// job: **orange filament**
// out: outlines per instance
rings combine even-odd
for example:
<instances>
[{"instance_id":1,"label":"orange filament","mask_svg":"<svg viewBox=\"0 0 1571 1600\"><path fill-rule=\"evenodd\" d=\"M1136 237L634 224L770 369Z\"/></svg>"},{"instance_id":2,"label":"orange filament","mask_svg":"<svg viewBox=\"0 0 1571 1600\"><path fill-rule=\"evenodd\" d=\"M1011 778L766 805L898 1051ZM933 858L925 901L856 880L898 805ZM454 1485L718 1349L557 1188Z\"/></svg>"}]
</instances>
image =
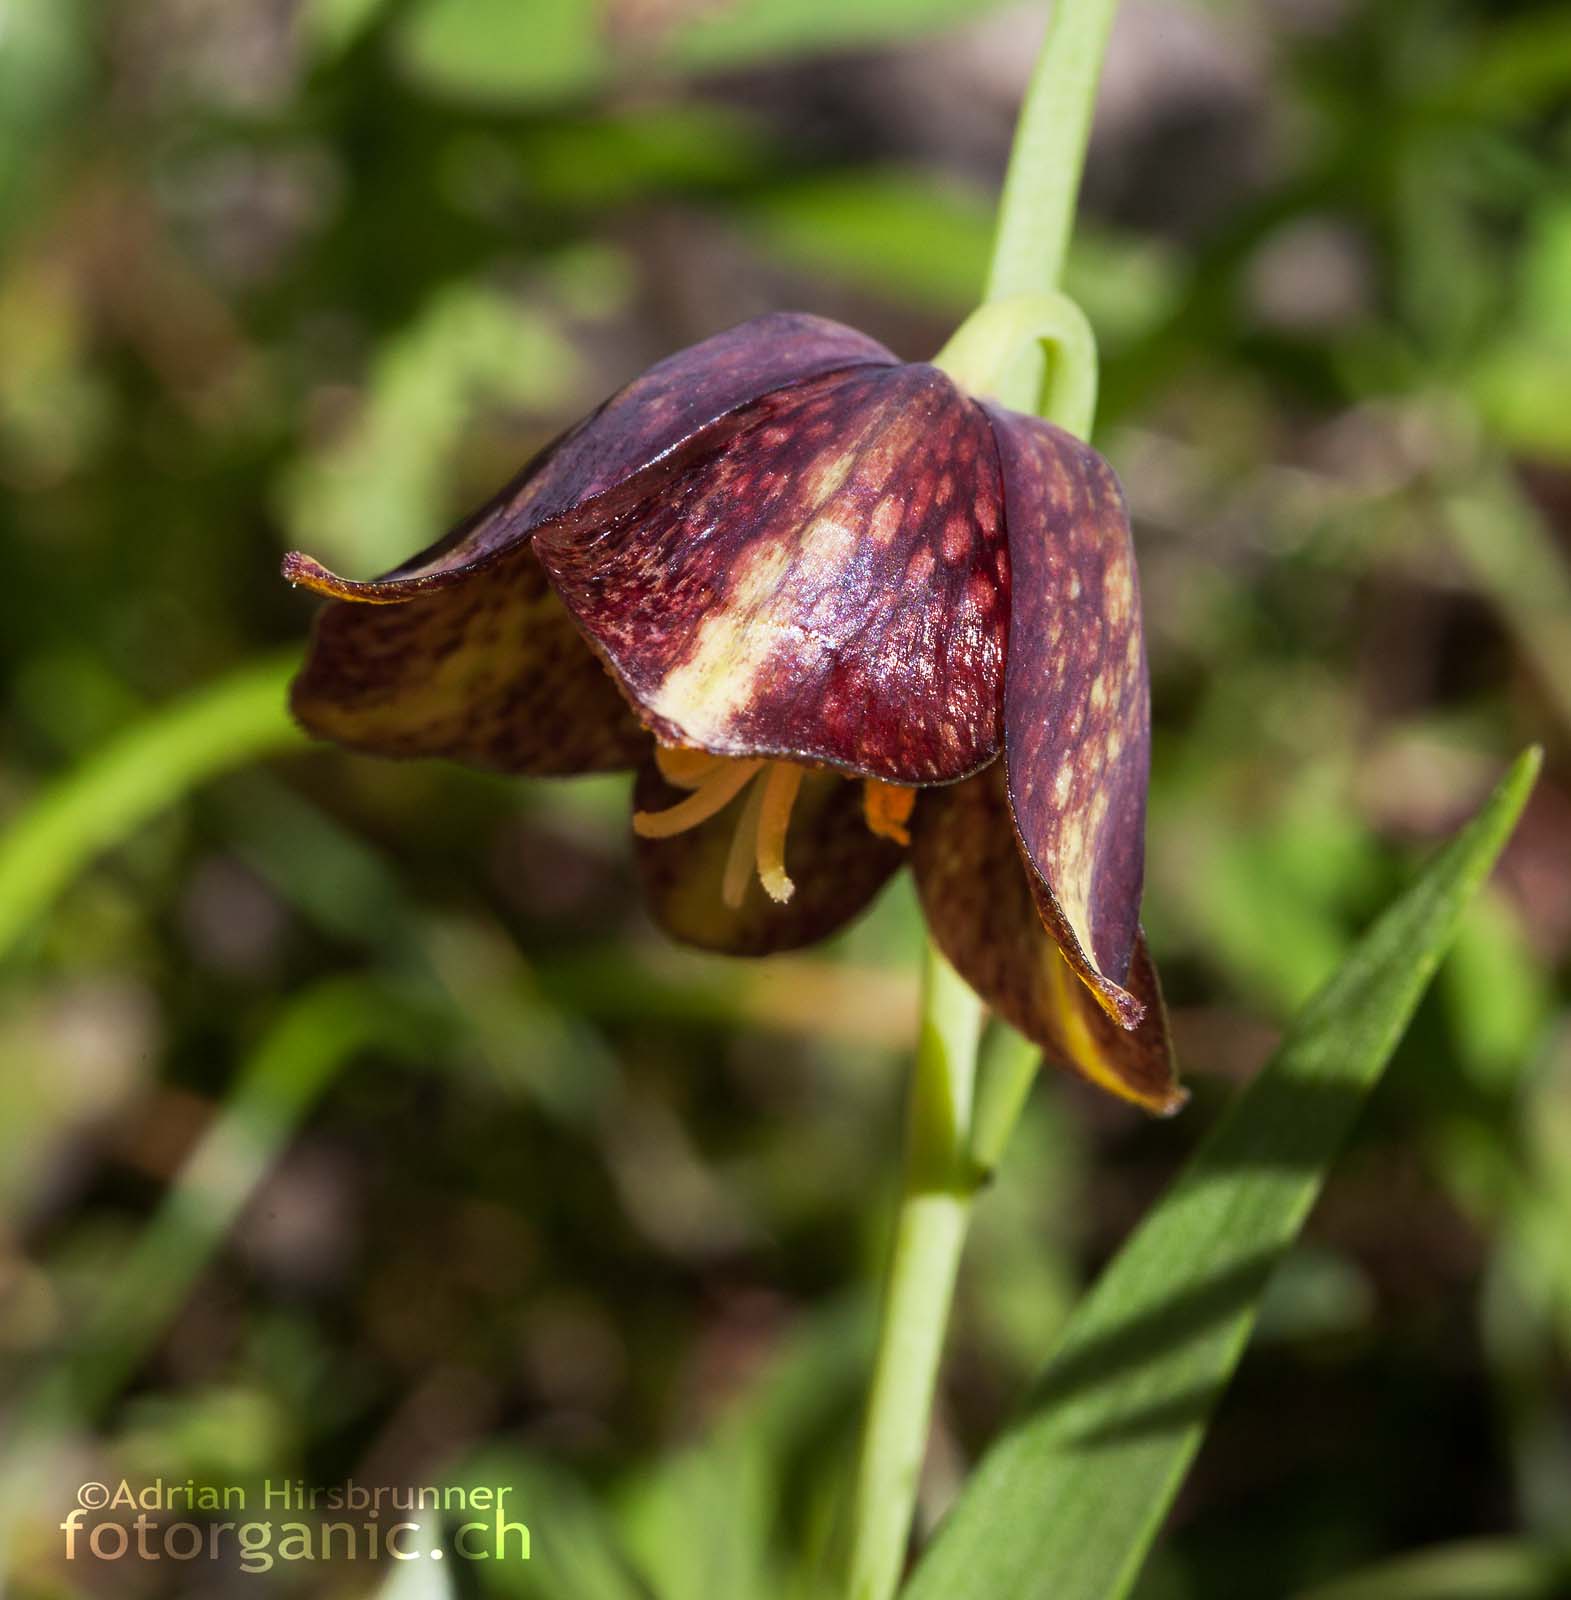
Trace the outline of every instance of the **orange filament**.
<instances>
[{"instance_id":1,"label":"orange filament","mask_svg":"<svg viewBox=\"0 0 1571 1600\"><path fill-rule=\"evenodd\" d=\"M795 887L785 868L785 847L791 816L807 769L794 763L722 757L695 748L656 745L656 761L662 775L670 785L690 791L685 798L663 811L635 811L632 824L637 835L653 839L673 837L713 818L752 784L738 818L726 856L721 877L721 899L733 910L741 908L750 879L756 874L765 893L778 903L790 901ZM864 818L871 832L906 846L910 841L907 824L915 802L915 789L865 779L863 799Z\"/></svg>"},{"instance_id":2,"label":"orange filament","mask_svg":"<svg viewBox=\"0 0 1571 1600\"><path fill-rule=\"evenodd\" d=\"M657 812L636 811L632 819L634 832L644 838L665 838L675 836L709 819L729 804L764 764L761 760L726 761L697 783L689 796L670 808Z\"/></svg>"},{"instance_id":3,"label":"orange filament","mask_svg":"<svg viewBox=\"0 0 1571 1600\"><path fill-rule=\"evenodd\" d=\"M674 787L697 789L708 778L728 764L727 758L689 747L669 746L657 743L655 749L656 764L665 780Z\"/></svg>"},{"instance_id":4,"label":"orange filament","mask_svg":"<svg viewBox=\"0 0 1571 1600\"><path fill-rule=\"evenodd\" d=\"M907 847L911 841L907 824L913 811L916 795L915 788L889 784L875 779L864 780L863 807L866 824L874 834Z\"/></svg>"}]
</instances>

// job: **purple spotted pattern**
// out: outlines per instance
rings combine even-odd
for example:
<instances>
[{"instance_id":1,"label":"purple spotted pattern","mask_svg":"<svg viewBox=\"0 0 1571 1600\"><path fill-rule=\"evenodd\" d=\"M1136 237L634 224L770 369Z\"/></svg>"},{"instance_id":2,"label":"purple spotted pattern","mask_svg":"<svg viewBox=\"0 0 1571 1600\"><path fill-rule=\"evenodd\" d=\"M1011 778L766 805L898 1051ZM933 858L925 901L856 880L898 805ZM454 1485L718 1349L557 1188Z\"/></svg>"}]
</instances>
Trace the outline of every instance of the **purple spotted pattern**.
<instances>
[{"instance_id":1,"label":"purple spotted pattern","mask_svg":"<svg viewBox=\"0 0 1571 1600\"><path fill-rule=\"evenodd\" d=\"M1149 696L1134 551L1122 492L1109 466L1092 448L1044 422L988 405L1001 463L1013 575L1004 711L1009 799L1039 908L1070 960L1127 1027L1138 1022L1142 1007L1124 986L1135 941L1142 884L1145 804L1149 764Z\"/></svg>"},{"instance_id":2,"label":"purple spotted pattern","mask_svg":"<svg viewBox=\"0 0 1571 1600\"><path fill-rule=\"evenodd\" d=\"M984 414L935 368L910 365L863 369L802 384L761 401L722 454L679 475L655 499L604 527L568 518L538 529L534 546L555 587L658 735L728 755L780 755L910 786L955 780L989 762L999 750L1009 578L997 461Z\"/></svg>"},{"instance_id":3,"label":"purple spotted pattern","mask_svg":"<svg viewBox=\"0 0 1571 1600\"><path fill-rule=\"evenodd\" d=\"M359 604L338 599L321 609L306 662L291 688L291 707L297 719L312 735L387 758L443 757L488 770L535 776L557 776L634 767L647 756L651 740L559 601L526 540L489 562L482 580L432 585L395 604Z\"/></svg>"},{"instance_id":4,"label":"purple spotted pattern","mask_svg":"<svg viewBox=\"0 0 1571 1600\"><path fill-rule=\"evenodd\" d=\"M654 367L568 434L448 537L382 581L348 583L299 555L285 561L288 577L334 599L321 615L293 703L308 730L361 750L438 755L513 772L551 773L647 763L649 734L724 755L776 757L911 786L947 785L917 805L917 869L938 937L991 1003L1060 1056L1094 1039L1078 1070L1153 1109L1177 1104L1154 976L1138 938L1150 708L1128 515L1113 473L1095 452L1054 427L967 398L936 368L898 364L882 346L818 318L773 315L742 326ZM896 848L864 830L856 788L817 773L804 788L786 852L800 897L779 908L752 885L738 914L723 909L717 891L732 822L724 815L677 839L639 845L647 894L658 917L677 936L714 948L759 952L822 936L865 904L897 862ZM646 765L644 799L672 798Z\"/></svg>"},{"instance_id":5,"label":"purple spotted pattern","mask_svg":"<svg viewBox=\"0 0 1571 1600\"><path fill-rule=\"evenodd\" d=\"M766 394L825 373L865 365L894 365L898 359L881 344L837 323L802 313L772 313L721 333L655 364L541 452L493 498L431 548L398 567L389 578L427 577L469 564L526 536L533 528L619 486L639 472L718 446L734 413Z\"/></svg>"},{"instance_id":6,"label":"purple spotted pattern","mask_svg":"<svg viewBox=\"0 0 1571 1600\"><path fill-rule=\"evenodd\" d=\"M1157 974L1138 932L1126 981L1143 1011L1139 1026L1128 1030L1104 1008L1097 993L1074 971L1040 915L1014 839L1003 771L996 765L971 779L922 795L914 815L912 864L925 916L933 938L964 979L1001 1015L1060 1066L1159 1115L1176 1111L1187 1098L1178 1083Z\"/></svg>"}]
</instances>

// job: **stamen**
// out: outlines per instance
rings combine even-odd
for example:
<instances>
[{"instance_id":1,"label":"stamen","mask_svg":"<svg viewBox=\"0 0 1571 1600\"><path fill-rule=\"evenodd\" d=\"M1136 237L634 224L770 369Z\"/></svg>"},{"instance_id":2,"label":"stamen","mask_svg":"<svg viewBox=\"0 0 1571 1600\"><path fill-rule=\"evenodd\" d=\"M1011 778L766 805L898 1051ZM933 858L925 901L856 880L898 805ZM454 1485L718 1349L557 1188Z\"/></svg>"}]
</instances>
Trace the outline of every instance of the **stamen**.
<instances>
[{"instance_id":1,"label":"stamen","mask_svg":"<svg viewBox=\"0 0 1571 1600\"><path fill-rule=\"evenodd\" d=\"M755 869L765 892L777 902L786 903L794 893L794 884L785 869L784 856L787 831L805 769L791 763L721 757L691 748L657 746L656 761L666 781L693 792L666 810L634 812L633 829L641 838L670 838L709 820L731 802L754 778L758 778L739 815L722 870L721 897L730 909L742 907L750 878Z\"/></svg>"},{"instance_id":2,"label":"stamen","mask_svg":"<svg viewBox=\"0 0 1571 1600\"><path fill-rule=\"evenodd\" d=\"M725 807L764 764L761 760L740 761L726 760L719 768L701 781L693 793L673 806L658 812L635 811L632 821L634 832L644 838L670 838L709 819Z\"/></svg>"},{"instance_id":3,"label":"stamen","mask_svg":"<svg viewBox=\"0 0 1571 1600\"><path fill-rule=\"evenodd\" d=\"M911 841L907 825L914 807L917 792L914 788L890 784L874 779L866 779L864 783L863 807L866 824L875 835L889 839L903 846L909 846Z\"/></svg>"},{"instance_id":4,"label":"stamen","mask_svg":"<svg viewBox=\"0 0 1571 1600\"><path fill-rule=\"evenodd\" d=\"M784 848L791 812L800 787L804 769L788 763L778 762L771 765L767 776L760 787L763 795L757 829L756 864L764 890L775 900L784 904L794 894L794 885L784 869Z\"/></svg>"},{"instance_id":5,"label":"stamen","mask_svg":"<svg viewBox=\"0 0 1571 1600\"><path fill-rule=\"evenodd\" d=\"M749 882L755 869L759 823L768 786L766 779L754 783L749 792L730 843L722 878L722 901L729 909L738 910L743 903Z\"/></svg>"},{"instance_id":6,"label":"stamen","mask_svg":"<svg viewBox=\"0 0 1571 1600\"><path fill-rule=\"evenodd\" d=\"M689 747L670 746L657 743L655 747L656 764L663 778L672 786L695 790L709 777L726 763L727 758Z\"/></svg>"}]
</instances>

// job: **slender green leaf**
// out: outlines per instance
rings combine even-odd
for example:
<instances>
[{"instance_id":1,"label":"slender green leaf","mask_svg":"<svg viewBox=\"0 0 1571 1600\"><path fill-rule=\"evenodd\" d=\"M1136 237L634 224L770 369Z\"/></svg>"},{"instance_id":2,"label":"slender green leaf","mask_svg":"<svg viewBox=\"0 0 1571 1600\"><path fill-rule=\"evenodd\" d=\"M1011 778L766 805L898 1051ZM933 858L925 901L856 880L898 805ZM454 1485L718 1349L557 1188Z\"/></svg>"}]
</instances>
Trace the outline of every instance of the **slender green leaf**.
<instances>
[{"instance_id":1,"label":"slender green leaf","mask_svg":"<svg viewBox=\"0 0 1571 1600\"><path fill-rule=\"evenodd\" d=\"M374 1043L394 1052L408 1052L425 1038L424 1018L385 987L361 978L328 979L298 995L279 1015L246 1064L220 1114L190 1156L73 1341L18 1401L10 1425L11 1461L0 1474L0 1568L12 1524L39 1482L37 1466L62 1428L95 1414L114 1397L143 1360L304 1118L355 1053Z\"/></svg>"},{"instance_id":2,"label":"slender green leaf","mask_svg":"<svg viewBox=\"0 0 1571 1600\"><path fill-rule=\"evenodd\" d=\"M264 754L305 742L286 711L287 682L297 663L293 656L252 664L173 705L160 709L40 795L0 836L0 956L90 859L130 835L137 827L199 783Z\"/></svg>"},{"instance_id":3,"label":"slender green leaf","mask_svg":"<svg viewBox=\"0 0 1571 1600\"><path fill-rule=\"evenodd\" d=\"M133 1371L167 1321L178 1310L194 1280L321 1096L356 1053L373 1044L405 1055L419 1050L428 1038L427 1019L387 986L358 976L326 980L298 995L280 1012L239 1074L218 1117L181 1169L155 1215L124 1260L82 1333L73 1398L79 1412L92 1412Z\"/></svg>"},{"instance_id":4,"label":"slender green leaf","mask_svg":"<svg viewBox=\"0 0 1571 1600\"><path fill-rule=\"evenodd\" d=\"M74 1399L78 1411L90 1411L109 1397L141 1359L314 1104L355 1053L373 1042L406 1053L421 1041L420 1018L383 987L362 978L331 979L303 992L279 1015L244 1068L222 1112L179 1173L160 1208L122 1264L82 1334Z\"/></svg>"},{"instance_id":5,"label":"slender green leaf","mask_svg":"<svg viewBox=\"0 0 1571 1600\"><path fill-rule=\"evenodd\" d=\"M52 5L12 5L0 7L0 237L23 225L51 170L61 159L63 129L91 78L90 11L80 0L59 0Z\"/></svg>"},{"instance_id":6,"label":"slender green leaf","mask_svg":"<svg viewBox=\"0 0 1571 1600\"><path fill-rule=\"evenodd\" d=\"M1521 756L1483 810L1385 914L1296 1021L1269 1064L1214 1129L1168 1195L1131 1238L1070 1321L1021 1418L989 1452L912 1580L910 1600L1002 1600L1051 1594L1054 1600L1113 1600L1127 1593L1202 1439L1208 1415L1242 1354L1269 1276L1292 1243L1322 1187L1330 1163L1393 1050L1474 894L1518 818L1542 758L1536 748Z\"/></svg>"}]
</instances>

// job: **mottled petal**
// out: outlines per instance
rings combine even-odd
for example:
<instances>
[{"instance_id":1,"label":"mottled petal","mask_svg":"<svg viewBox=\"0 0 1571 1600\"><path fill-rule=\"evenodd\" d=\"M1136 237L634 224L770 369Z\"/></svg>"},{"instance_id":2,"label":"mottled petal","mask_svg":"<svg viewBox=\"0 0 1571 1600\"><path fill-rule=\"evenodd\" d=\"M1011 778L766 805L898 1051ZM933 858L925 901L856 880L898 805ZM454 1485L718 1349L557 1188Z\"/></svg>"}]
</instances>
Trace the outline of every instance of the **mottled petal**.
<instances>
[{"instance_id":1,"label":"mottled petal","mask_svg":"<svg viewBox=\"0 0 1571 1600\"><path fill-rule=\"evenodd\" d=\"M646 756L651 740L553 592L527 543L498 558L465 582L439 584L393 604L333 602L317 618L307 662L292 688L292 710L309 733L382 756L443 756L482 768L533 775L558 775L632 767Z\"/></svg>"},{"instance_id":2,"label":"mottled petal","mask_svg":"<svg viewBox=\"0 0 1571 1600\"><path fill-rule=\"evenodd\" d=\"M933 367L859 369L780 391L760 402L721 452L687 468L646 505L610 523L565 517L538 529L534 546L559 592L661 737L725 754L781 756L907 785L954 780L989 762L1000 747L1008 566L1001 521L1001 488L991 432L981 411Z\"/></svg>"},{"instance_id":3,"label":"mottled petal","mask_svg":"<svg viewBox=\"0 0 1571 1600\"><path fill-rule=\"evenodd\" d=\"M1035 870L1034 891L1047 925L1071 963L1113 1016L1131 1028L1141 1016L1141 1002L1129 987L1143 876L1145 808L1149 760L1149 694L1134 551L1123 496L1110 467L1093 449L1047 423L989 406L1003 474L1012 586L1004 717L1009 798L1023 850Z\"/></svg>"},{"instance_id":4,"label":"mottled petal","mask_svg":"<svg viewBox=\"0 0 1571 1600\"><path fill-rule=\"evenodd\" d=\"M1015 841L1002 772L996 767L961 784L923 794L917 807L912 864L931 934L954 966L998 1014L1040 1046L1050 1058L1104 1089L1156 1113L1171 1114L1188 1098L1178 1085L1159 984L1142 935L1136 930L1126 982L1144 1013L1137 1027L1128 1029L1113 1020L1071 966L1041 920L1030 889L1032 874Z\"/></svg>"},{"instance_id":5,"label":"mottled petal","mask_svg":"<svg viewBox=\"0 0 1571 1600\"><path fill-rule=\"evenodd\" d=\"M433 547L382 578L361 583L339 578L302 554L285 558L285 576L335 600L319 617L307 666L293 691L295 714L309 731L359 749L387 755L445 755L474 765L532 774L601 770L633 764L648 745L638 723L545 582L526 539L544 517L565 517L591 532L656 495L695 450L718 448L729 415L776 387L841 369L895 361L882 346L836 324L802 314L764 316L671 357L648 371L531 462L516 480Z\"/></svg>"},{"instance_id":6,"label":"mottled petal","mask_svg":"<svg viewBox=\"0 0 1571 1600\"><path fill-rule=\"evenodd\" d=\"M701 824L668 838L636 838L636 853L647 902L656 921L675 939L696 947L735 955L758 956L811 944L837 931L865 908L905 858L904 849L869 832L863 817L861 787L825 772L807 772L795 799L786 840L785 865L794 889L785 904L771 898L751 871L739 906L732 910L722 897L727 862L743 802L738 801ZM685 791L668 785L652 760L641 771L635 787L635 809L659 813L682 800Z\"/></svg>"},{"instance_id":7,"label":"mottled petal","mask_svg":"<svg viewBox=\"0 0 1571 1600\"><path fill-rule=\"evenodd\" d=\"M389 578L400 579L448 571L481 559L527 535L534 527L614 488L653 465L690 455L718 443L734 413L774 390L831 372L860 366L893 364L897 359L878 342L832 321L800 313L774 313L761 316L685 349L651 367L533 459L513 481L434 546L400 566Z\"/></svg>"}]
</instances>

